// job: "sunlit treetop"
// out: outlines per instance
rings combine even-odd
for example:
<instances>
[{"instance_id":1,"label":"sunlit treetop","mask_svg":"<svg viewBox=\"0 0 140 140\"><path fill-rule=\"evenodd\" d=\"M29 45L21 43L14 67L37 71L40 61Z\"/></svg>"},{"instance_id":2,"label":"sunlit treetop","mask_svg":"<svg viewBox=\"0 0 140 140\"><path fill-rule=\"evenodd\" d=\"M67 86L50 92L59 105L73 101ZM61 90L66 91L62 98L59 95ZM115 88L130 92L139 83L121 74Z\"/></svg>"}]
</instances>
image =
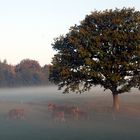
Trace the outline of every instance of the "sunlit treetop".
<instances>
[{"instance_id":1,"label":"sunlit treetop","mask_svg":"<svg viewBox=\"0 0 140 140\"><path fill-rule=\"evenodd\" d=\"M71 27L69 32L64 36L59 37L54 40L53 47L57 52L52 61L52 64L50 76L50 80L54 82L59 85L60 90L63 86L65 88L64 92L74 91L78 92L82 92L90 89L94 85L100 85L106 89L110 89L113 94L119 94L124 92L128 92L132 87L136 87L140 89L140 12L135 10L134 8L125 8L121 9L110 10L100 11L95 11L85 17L85 19L78 25Z\"/></svg>"}]
</instances>

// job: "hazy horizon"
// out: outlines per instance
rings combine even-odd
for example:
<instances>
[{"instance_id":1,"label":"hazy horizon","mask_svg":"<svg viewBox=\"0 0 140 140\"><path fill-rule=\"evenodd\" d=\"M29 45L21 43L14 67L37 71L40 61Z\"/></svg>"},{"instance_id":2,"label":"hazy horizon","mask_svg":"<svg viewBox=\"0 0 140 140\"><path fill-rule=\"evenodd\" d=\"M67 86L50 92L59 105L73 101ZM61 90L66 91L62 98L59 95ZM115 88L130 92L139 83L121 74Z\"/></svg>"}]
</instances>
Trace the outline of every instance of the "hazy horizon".
<instances>
[{"instance_id":1,"label":"hazy horizon","mask_svg":"<svg viewBox=\"0 0 140 140\"><path fill-rule=\"evenodd\" d=\"M102 88L98 87L94 88L87 93L79 94L62 94L62 91L58 91L56 86L50 87L52 86L45 87L28 87L4 89L0 89L0 125L1 123L0 132L0 138L4 140L13 140L17 139L24 140L45 140L43 139L52 140L89 140L93 139L102 140L116 140L120 139L127 140L140 140L140 132L139 134L140 125L139 120L140 122L140 91L134 90L129 94L125 93L119 96L120 102L120 111L114 114L112 108L112 94L108 91L104 92ZM67 109L73 107L79 108L79 115L75 115L61 107L64 107ZM63 110L54 110L50 111L48 108L48 104L54 104ZM64 113L64 121L61 120L63 116L59 116L57 113ZM21 113L18 111L22 111Z\"/></svg>"},{"instance_id":2,"label":"hazy horizon","mask_svg":"<svg viewBox=\"0 0 140 140\"><path fill-rule=\"evenodd\" d=\"M14 101L26 100L24 101L29 100L36 99L36 101L43 100L47 100L47 98L55 98L62 99L62 100L66 98L77 98L94 97L98 97L103 96L101 97L106 97L106 96L111 98L112 100L112 95L110 90L105 90L104 92L104 88L102 88L99 86L92 87L91 90L81 93L82 94L78 93L78 94L74 92L63 94L63 88L62 90L58 90L58 86L56 85L50 85L48 86L26 86L7 88L0 88L0 101L9 100L16 100ZM134 96L138 94L140 94L140 91L138 89L132 88L133 89L129 92L126 92L122 94L120 94L120 98L122 95L124 99L126 95L132 95Z\"/></svg>"}]
</instances>

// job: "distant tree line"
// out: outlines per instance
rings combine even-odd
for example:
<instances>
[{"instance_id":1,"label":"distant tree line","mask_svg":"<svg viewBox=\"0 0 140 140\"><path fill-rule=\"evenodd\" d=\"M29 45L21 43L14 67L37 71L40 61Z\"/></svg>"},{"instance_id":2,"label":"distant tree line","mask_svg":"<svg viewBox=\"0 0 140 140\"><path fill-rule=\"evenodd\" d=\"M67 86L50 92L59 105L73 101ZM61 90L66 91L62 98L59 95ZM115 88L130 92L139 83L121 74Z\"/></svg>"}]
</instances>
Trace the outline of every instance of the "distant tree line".
<instances>
[{"instance_id":1,"label":"distant tree line","mask_svg":"<svg viewBox=\"0 0 140 140\"><path fill-rule=\"evenodd\" d=\"M7 64L7 61L5 59L2 63L0 60L0 87L8 87L25 86L42 85L46 85L50 84L48 77L49 77L49 69L50 65L43 65L45 66L41 67L37 60L23 59L19 64L15 65L13 65Z\"/></svg>"}]
</instances>

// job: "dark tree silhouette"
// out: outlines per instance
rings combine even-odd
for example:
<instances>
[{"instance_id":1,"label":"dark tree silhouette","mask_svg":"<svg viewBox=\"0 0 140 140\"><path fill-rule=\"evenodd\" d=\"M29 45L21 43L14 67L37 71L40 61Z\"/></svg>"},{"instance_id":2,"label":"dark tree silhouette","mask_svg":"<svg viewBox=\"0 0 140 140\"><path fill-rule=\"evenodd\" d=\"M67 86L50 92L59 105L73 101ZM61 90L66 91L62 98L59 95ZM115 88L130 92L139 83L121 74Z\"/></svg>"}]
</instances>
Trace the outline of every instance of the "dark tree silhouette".
<instances>
[{"instance_id":1,"label":"dark tree silhouette","mask_svg":"<svg viewBox=\"0 0 140 140\"><path fill-rule=\"evenodd\" d=\"M4 62L0 62L0 87L10 86L8 87L10 87L14 85L15 83L16 76L15 71L15 67L11 65L8 65L6 60L2 61Z\"/></svg>"},{"instance_id":2,"label":"dark tree silhouette","mask_svg":"<svg viewBox=\"0 0 140 140\"><path fill-rule=\"evenodd\" d=\"M20 64L16 65L16 73L18 77L19 83L21 82L22 83L25 85L35 85L41 83L41 80L43 76L41 71L41 67L39 63L37 61L28 59L25 59L21 61Z\"/></svg>"},{"instance_id":3,"label":"dark tree silhouette","mask_svg":"<svg viewBox=\"0 0 140 140\"><path fill-rule=\"evenodd\" d=\"M0 87L11 87L24 86L41 85L46 85L50 84L49 79L49 65L46 65L42 67L40 65L37 61L28 59L24 59L18 64L14 66L15 65L9 65L5 59L2 63L0 60Z\"/></svg>"},{"instance_id":4,"label":"dark tree silhouette","mask_svg":"<svg viewBox=\"0 0 140 140\"><path fill-rule=\"evenodd\" d=\"M42 72L44 76L43 75L44 80L43 78L44 82L44 83L51 84L49 80L49 74L51 65L47 65L47 64L42 67Z\"/></svg>"},{"instance_id":5,"label":"dark tree silhouette","mask_svg":"<svg viewBox=\"0 0 140 140\"><path fill-rule=\"evenodd\" d=\"M106 10L102 12L95 11L85 17L85 18L80 24L70 28L70 31L64 36L60 36L54 40L53 47L57 52L52 61L52 66L50 74L50 80L54 82L59 85L60 90L63 86L65 88L64 92L74 91L75 92L83 92L88 90L94 85L101 85L104 89L108 89L112 92L113 98L113 106L115 110L119 110L118 94L126 92L129 92L132 87L140 88L140 12L130 8L122 8L124 9Z\"/></svg>"}]
</instances>

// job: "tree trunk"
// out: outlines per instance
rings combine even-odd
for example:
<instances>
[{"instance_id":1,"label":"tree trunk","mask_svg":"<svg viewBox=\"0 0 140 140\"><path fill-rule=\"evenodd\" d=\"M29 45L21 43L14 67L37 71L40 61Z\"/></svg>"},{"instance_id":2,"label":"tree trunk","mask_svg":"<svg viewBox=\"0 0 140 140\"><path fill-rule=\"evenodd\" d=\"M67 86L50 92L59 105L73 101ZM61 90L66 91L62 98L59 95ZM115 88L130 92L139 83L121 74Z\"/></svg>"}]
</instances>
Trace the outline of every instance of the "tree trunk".
<instances>
[{"instance_id":1,"label":"tree trunk","mask_svg":"<svg viewBox=\"0 0 140 140\"><path fill-rule=\"evenodd\" d=\"M118 94L113 94L113 110L115 111L119 111L120 106L119 105L119 101Z\"/></svg>"}]
</instances>

